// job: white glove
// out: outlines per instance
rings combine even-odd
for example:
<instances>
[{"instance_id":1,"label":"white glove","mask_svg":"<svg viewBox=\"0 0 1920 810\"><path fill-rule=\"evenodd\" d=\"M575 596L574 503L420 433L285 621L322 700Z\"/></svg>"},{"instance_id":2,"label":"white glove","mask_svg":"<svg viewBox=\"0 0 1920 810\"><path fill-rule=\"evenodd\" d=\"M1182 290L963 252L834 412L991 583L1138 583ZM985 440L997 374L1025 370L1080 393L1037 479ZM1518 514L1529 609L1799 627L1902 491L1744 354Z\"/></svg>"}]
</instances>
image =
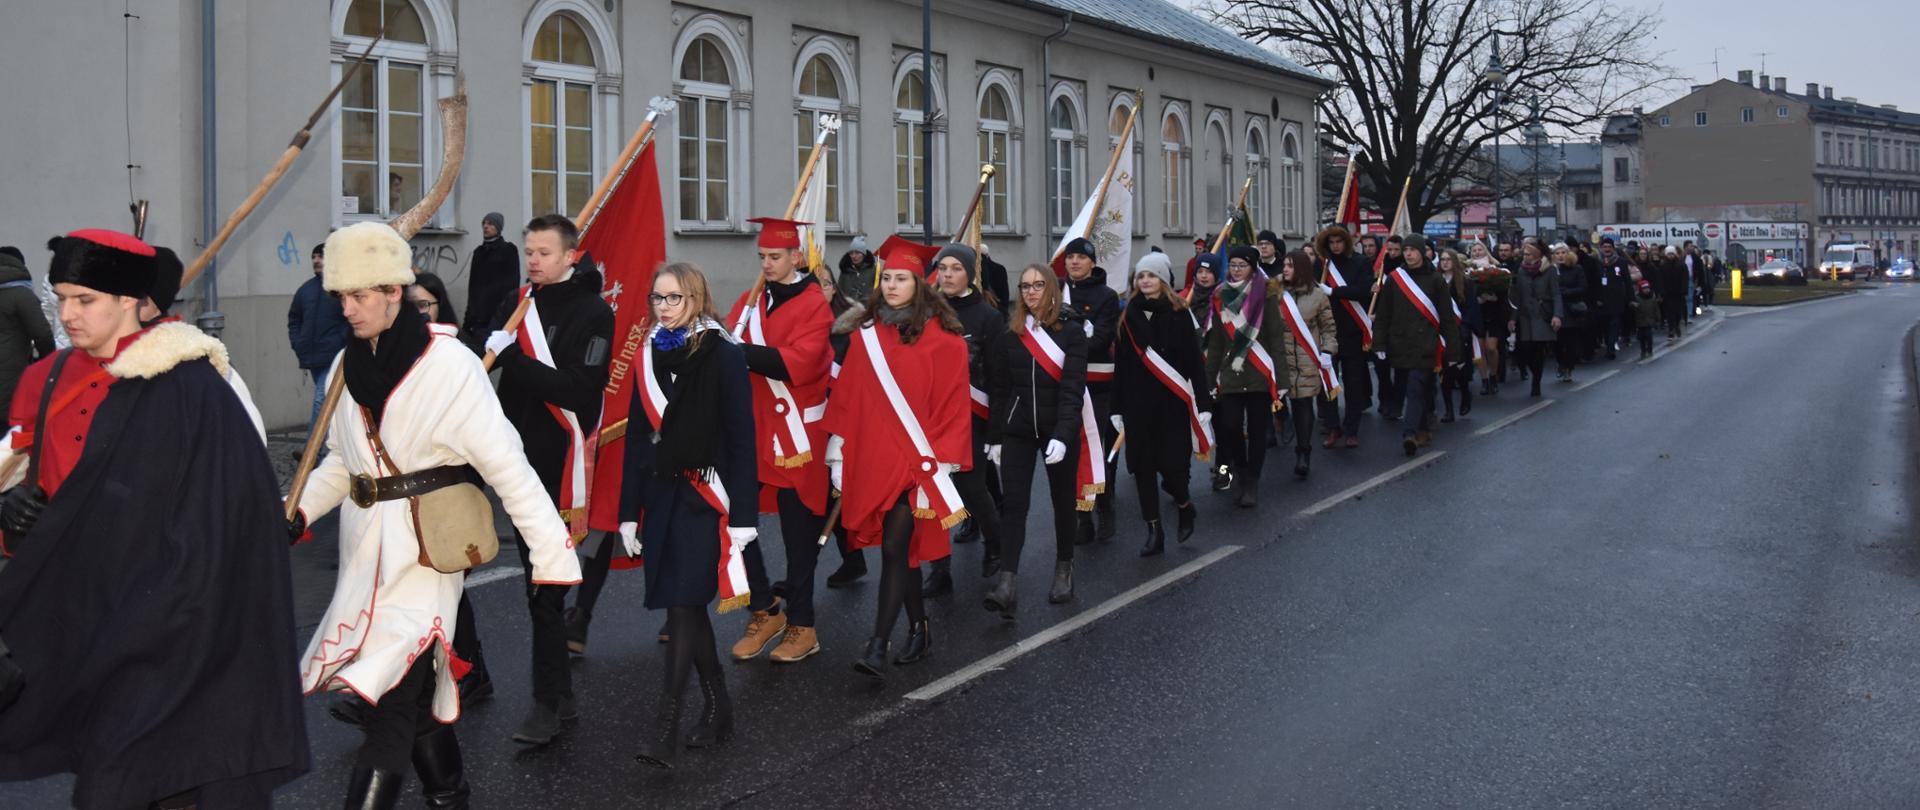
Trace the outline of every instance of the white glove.
<instances>
[{"instance_id":1,"label":"white glove","mask_svg":"<svg viewBox=\"0 0 1920 810\"><path fill-rule=\"evenodd\" d=\"M515 334L505 331L494 331L487 338L484 345L487 353L498 355L506 348L516 342Z\"/></svg>"},{"instance_id":2,"label":"white glove","mask_svg":"<svg viewBox=\"0 0 1920 810\"><path fill-rule=\"evenodd\" d=\"M1385 361L1387 358L1387 354L1383 351L1379 351L1374 353L1378 360Z\"/></svg>"},{"instance_id":3,"label":"white glove","mask_svg":"<svg viewBox=\"0 0 1920 810\"><path fill-rule=\"evenodd\" d=\"M619 534L625 549L630 557L642 557L642 544L637 535L638 527L637 522L623 522L619 524Z\"/></svg>"},{"instance_id":4,"label":"white glove","mask_svg":"<svg viewBox=\"0 0 1920 810\"><path fill-rule=\"evenodd\" d=\"M836 460L828 463L830 478L830 483L833 490L837 492L843 492L843 465L841 461Z\"/></svg>"},{"instance_id":5,"label":"white glove","mask_svg":"<svg viewBox=\"0 0 1920 810\"><path fill-rule=\"evenodd\" d=\"M1124 426L1123 417L1119 414L1114 414L1110 416L1110 421L1116 432L1124 432Z\"/></svg>"},{"instance_id":6,"label":"white glove","mask_svg":"<svg viewBox=\"0 0 1920 810\"><path fill-rule=\"evenodd\" d=\"M1056 464L1064 460L1067 449L1065 444L1057 439L1049 440L1044 455L1044 463L1048 465Z\"/></svg>"},{"instance_id":7,"label":"white glove","mask_svg":"<svg viewBox=\"0 0 1920 810\"><path fill-rule=\"evenodd\" d=\"M985 455L990 462L995 465L999 465L1001 461L1003 446L998 444L990 444L985 446Z\"/></svg>"},{"instance_id":8,"label":"white glove","mask_svg":"<svg viewBox=\"0 0 1920 810\"><path fill-rule=\"evenodd\" d=\"M1213 416L1212 412L1201 412L1198 416L1203 432L1211 433L1211 423Z\"/></svg>"},{"instance_id":9,"label":"white glove","mask_svg":"<svg viewBox=\"0 0 1920 810\"><path fill-rule=\"evenodd\" d=\"M842 491L842 471L844 438L837 435L830 435L828 441L824 460L829 469L831 487L836 491Z\"/></svg>"},{"instance_id":10,"label":"white glove","mask_svg":"<svg viewBox=\"0 0 1920 810\"><path fill-rule=\"evenodd\" d=\"M1322 351L1318 356L1323 368L1333 368L1333 360L1331 354Z\"/></svg>"},{"instance_id":11,"label":"white glove","mask_svg":"<svg viewBox=\"0 0 1920 810\"><path fill-rule=\"evenodd\" d=\"M754 541L757 537L757 528L753 527L737 528L730 526L727 530L730 541L732 554L737 555L743 552L746 546Z\"/></svg>"}]
</instances>

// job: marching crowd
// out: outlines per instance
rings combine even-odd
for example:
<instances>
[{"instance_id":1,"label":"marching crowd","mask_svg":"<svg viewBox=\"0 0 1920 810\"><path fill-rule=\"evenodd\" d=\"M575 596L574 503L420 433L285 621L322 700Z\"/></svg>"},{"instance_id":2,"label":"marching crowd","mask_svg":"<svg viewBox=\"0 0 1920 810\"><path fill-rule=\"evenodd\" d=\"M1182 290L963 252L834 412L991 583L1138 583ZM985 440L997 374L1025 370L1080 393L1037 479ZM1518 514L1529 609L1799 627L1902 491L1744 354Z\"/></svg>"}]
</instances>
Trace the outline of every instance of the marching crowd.
<instances>
[{"instance_id":1,"label":"marching crowd","mask_svg":"<svg viewBox=\"0 0 1920 810\"><path fill-rule=\"evenodd\" d=\"M523 229L525 285L497 214L487 217L487 272L477 269L464 332L443 282L412 270L406 240L384 223L349 225L315 249L315 279L295 297L288 335L313 379L327 454L281 504L249 396L219 342L165 315L181 279L178 258L124 233L84 229L55 241L49 275L72 346L26 367L9 411L13 428L0 508L7 562L0 584L0 780L74 771L79 807L255 806L308 766L300 695L346 693L329 711L365 732L346 789L348 807L393 807L411 768L430 807L465 807L470 790L454 730L462 705L493 692L463 575L497 551L485 485L510 516L531 618L532 704L514 739L543 745L577 715L568 656L584 654L598 598L613 568L641 567L646 608L664 612L662 691L639 762L671 769L684 748L726 743L735 723L711 612L745 608L750 617L727 657L797 664L822 650L813 603L817 564L828 542L840 559L829 588L868 576L867 548L880 550L872 631L851 667L870 679L925 660L937 647L925 600L953 593L952 542L981 543L984 609L1014 621L1030 513L1051 509L1053 568L1047 602L1073 601L1075 549L1121 532L1114 496L1122 458L1133 483L1142 558L1195 538L1202 510L1190 479L1194 458L1208 459L1209 486L1239 508L1258 505L1270 446L1290 444L1296 477L1309 477L1313 451L1358 448L1368 409L1401 426L1400 447L1415 456L1439 428L1517 375L1539 397L1548 354L1565 382L1579 365L1679 336L1698 302L1710 304L1715 261L1693 248L1543 243L1442 248L1417 235L1375 241L1332 226L1292 251L1273 233L1215 252L1202 242L1183 273L1157 248L1129 268L1101 268L1089 239L1068 241L1056 262L1008 270L968 244L855 243L834 270L807 266L797 221L761 218L753 287L723 310L701 268L675 261L655 272L640 332L622 337L570 219L544 215ZM303 653L295 652L286 545L257 542L264 533L309 540L308 521L339 510L339 575L329 608ZM626 368L627 422L602 426L603 389ZM594 465L620 468L618 497L587 499ZM784 570L771 570L759 515L773 514Z\"/></svg>"}]
</instances>

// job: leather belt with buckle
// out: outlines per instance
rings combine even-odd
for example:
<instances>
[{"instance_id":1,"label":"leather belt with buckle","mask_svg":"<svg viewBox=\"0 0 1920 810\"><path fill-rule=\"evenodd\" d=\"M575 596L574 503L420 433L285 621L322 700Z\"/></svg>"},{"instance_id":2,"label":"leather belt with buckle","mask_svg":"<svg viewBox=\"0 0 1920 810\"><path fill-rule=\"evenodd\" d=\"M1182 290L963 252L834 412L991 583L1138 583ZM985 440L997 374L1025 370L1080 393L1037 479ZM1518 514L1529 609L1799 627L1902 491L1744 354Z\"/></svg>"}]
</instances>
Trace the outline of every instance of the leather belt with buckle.
<instances>
[{"instance_id":1,"label":"leather belt with buckle","mask_svg":"<svg viewBox=\"0 0 1920 810\"><path fill-rule=\"evenodd\" d=\"M376 503L418 497L448 486L475 481L477 477L473 468L468 465L438 467L401 475L377 478L363 474L353 475L350 480L349 496L353 503L363 508L369 508Z\"/></svg>"}]
</instances>

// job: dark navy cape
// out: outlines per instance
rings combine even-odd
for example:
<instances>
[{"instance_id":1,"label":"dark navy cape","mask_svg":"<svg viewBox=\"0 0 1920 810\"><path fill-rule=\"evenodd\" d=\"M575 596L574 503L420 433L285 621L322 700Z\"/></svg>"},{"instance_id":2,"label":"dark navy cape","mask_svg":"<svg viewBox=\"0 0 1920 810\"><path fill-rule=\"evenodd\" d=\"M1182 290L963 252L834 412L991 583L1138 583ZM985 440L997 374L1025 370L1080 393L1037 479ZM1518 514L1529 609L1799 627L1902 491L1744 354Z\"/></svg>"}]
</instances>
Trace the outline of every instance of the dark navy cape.
<instances>
[{"instance_id":1,"label":"dark navy cape","mask_svg":"<svg viewBox=\"0 0 1920 810\"><path fill-rule=\"evenodd\" d=\"M137 807L197 787L203 809L264 806L272 790L308 770L309 753L300 702L287 539L274 470L235 393L208 361L196 358L149 379L117 379L95 417L80 461L0 576L0 629L27 681L18 702L0 715L0 781L28 780L65 771L77 774L72 802L81 809Z\"/></svg>"}]
</instances>

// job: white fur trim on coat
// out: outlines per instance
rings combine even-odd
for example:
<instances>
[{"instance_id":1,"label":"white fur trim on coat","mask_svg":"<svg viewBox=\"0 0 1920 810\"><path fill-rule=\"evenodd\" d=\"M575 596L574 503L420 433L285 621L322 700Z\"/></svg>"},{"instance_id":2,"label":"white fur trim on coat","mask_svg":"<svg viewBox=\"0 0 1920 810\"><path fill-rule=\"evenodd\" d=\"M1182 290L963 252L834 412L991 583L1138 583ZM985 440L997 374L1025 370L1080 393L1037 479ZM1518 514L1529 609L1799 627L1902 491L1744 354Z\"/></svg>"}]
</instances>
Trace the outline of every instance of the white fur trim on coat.
<instances>
[{"instance_id":1,"label":"white fur trim on coat","mask_svg":"<svg viewBox=\"0 0 1920 810\"><path fill-rule=\"evenodd\" d=\"M114 377L124 379L150 379L168 371L183 362L206 358L224 378L230 370L228 351L222 343L191 325L181 322L167 322L152 327L124 349L105 369Z\"/></svg>"}]
</instances>

